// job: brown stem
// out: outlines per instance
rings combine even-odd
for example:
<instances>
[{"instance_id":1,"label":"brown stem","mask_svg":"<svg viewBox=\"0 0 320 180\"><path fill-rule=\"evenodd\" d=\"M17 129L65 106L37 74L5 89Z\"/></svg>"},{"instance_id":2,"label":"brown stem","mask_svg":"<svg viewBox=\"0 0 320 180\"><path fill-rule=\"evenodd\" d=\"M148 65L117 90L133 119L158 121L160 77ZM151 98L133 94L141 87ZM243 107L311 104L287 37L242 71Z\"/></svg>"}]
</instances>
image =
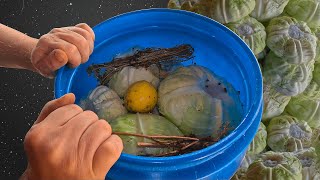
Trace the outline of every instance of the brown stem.
<instances>
[{"instance_id":1,"label":"brown stem","mask_svg":"<svg viewBox=\"0 0 320 180\"><path fill-rule=\"evenodd\" d=\"M156 135L145 135L132 133L120 132L113 132L113 134L120 135L132 136L141 137L152 139L180 139L194 141L200 141L198 140L200 139L196 138L181 136L172 136Z\"/></svg>"},{"instance_id":2,"label":"brown stem","mask_svg":"<svg viewBox=\"0 0 320 180\"><path fill-rule=\"evenodd\" d=\"M157 148L164 148L168 147L168 145L162 144L149 143L143 142L139 142L136 144L140 147L144 147Z\"/></svg>"}]
</instances>

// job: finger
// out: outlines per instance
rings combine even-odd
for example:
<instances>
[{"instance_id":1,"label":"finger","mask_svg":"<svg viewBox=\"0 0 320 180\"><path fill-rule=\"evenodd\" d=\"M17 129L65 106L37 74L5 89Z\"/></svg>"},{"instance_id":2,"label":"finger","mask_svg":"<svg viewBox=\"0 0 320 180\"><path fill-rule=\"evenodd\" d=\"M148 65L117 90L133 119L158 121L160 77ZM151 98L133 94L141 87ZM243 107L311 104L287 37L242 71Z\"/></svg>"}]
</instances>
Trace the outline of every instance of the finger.
<instances>
[{"instance_id":1,"label":"finger","mask_svg":"<svg viewBox=\"0 0 320 180\"><path fill-rule=\"evenodd\" d=\"M47 56L44 59L40 60L39 61L36 65L38 67L36 67L40 72L43 76L51 78L53 78L55 74L54 74L56 70L67 64L68 60L67 54L63 51L59 49L55 49Z\"/></svg>"},{"instance_id":2,"label":"finger","mask_svg":"<svg viewBox=\"0 0 320 180\"><path fill-rule=\"evenodd\" d=\"M79 149L78 149L80 156L84 158L82 162L86 162L90 163L93 162L93 158L95 153L98 148L104 141L110 137L112 132L111 127L107 121L103 120L100 120L96 121L88 127L82 136L79 142Z\"/></svg>"},{"instance_id":3,"label":"finger","mask_svg":"<svg viewBox=\"0 0 320 180\"><path fill-rule=\"evenodd\" d=\"M37 58L36 62L39 63L39 61L43 60L47 56L48 56L50 52L56 49L59 49L63 51L67 54L68 58L68 62L71 66L72 67L76 67L80 65L81 63L81 55L76 46L62 39L61 39L53 34L49 34L44 38L39 40L38 46L34 51L34 57ZM45 47L47 48L45 49L41 49ZM37 53L41 55L36 55ZM41 57L42 55L42 59Z\"/></svg>"},{"instance_id":4,"label":"finger","mask_svg":"<svg viewBox=\"0 0 320 180\"><path fill-rule=\"evenodd\" d=\"M93 170L96 176L101 178L102 179L104 178L106 174L114 164L119 158L121 153L123 149L123 146L122 141L119 136L115 135L112 135L100 145L96 152L94 156L93 163Z\"/></svg>"},{"instance_id":5,"label":"finger","mask_svg":"<svg viewBox=\"0 0 320 180\"><path fill-rule=\"evenodd\" d=\"M73 104L69 104L69 105L64 106L57 109L48 115L45 121L42 122L45 123L49 126L53 127L54 126L62 126L65 124L74 117L83 112L83 110L77 105Z\"/></svg>"},{"instance_id":6,"label":"finger","mask_svg":"<svg viewBox=\"0 0 320 180\"><path fill-rule=\"evenodd\" d=\"M82 28L78 27L70 27L69 26L68 31L72 31L79 34L80 35L84 37L87 41L89 45L90 49L90 55L93 51L94 45L94 40L91 34L89 34L91 33L87 31Z\"/></svg>"},{"instance_id":7,"label":"finger","mask_svg":"<svg viewBox=\"0 0 320 180\"><path fill-rule=\"evenodd\" d=\"M35 124L39 123L45 119L49 114L59 108L67 105L72 104L75 102L75 95L71 93L69 93L57 99L50 101L47 103L45 105L39 115L37 119L34 123Z\"/></svg>"},{"instance_id":8,"label":"finger","mask_svg":"<svg viewBox=\"0 0 320 180\"><path fill-rule=\"evenodd\" d=\"M64 127L68 129L69 130L64 132L68 132L71 134L66 134L66 138L67 137L77 138L78 142L77 140L78 143L81 138L81 137L89 126L95 122L98 121L99 118L98 117L94 112L90 111L83 111L75 116L63 125Z\"/></svg>"},{"instance_id":9,"label":"finger","mask_svg":"<svg viewBox=\"0 0 320 180\"><path fill-rule=\"evenodd\" d=\"M77 24L76 27L79 27L85 30L90 33L91 36L94 42L95 39L95 34L91 27L85 23L79 23L81 24Z\"/></svg>"},{"instance_id":10,"label":"finger","mask_svg":"<svg viewBox=\"0 0 320 180\"><path fill-rule=\"evenodd\" d=\"M55 33L56 36L62 39L67 42L76 46L81 56L81 61L82 63L87 61L91 52L90 51L89 43L84 37L77 33L72 31L66 31L68 32L63 32Z\"/></svg>"}]
</instances>

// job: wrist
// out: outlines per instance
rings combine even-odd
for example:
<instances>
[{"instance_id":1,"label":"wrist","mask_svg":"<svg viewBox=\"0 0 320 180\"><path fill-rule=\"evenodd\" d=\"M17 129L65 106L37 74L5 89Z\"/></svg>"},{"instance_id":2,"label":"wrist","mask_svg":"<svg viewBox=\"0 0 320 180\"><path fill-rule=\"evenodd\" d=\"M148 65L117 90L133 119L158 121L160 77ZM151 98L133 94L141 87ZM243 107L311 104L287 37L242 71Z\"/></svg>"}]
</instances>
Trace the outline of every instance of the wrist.
<instances>
[{"instance_id":1,"label":"wrist","mask_svg":"<svg viewBox=\"0 0 320 180\"><path fill-rule=\"evenodd\" d=\"M33 50L36 46L38 42L38 39L27 36L23 43L23 47L25 47L22 49L23 59L21 63L21 68L36 72L37 72L37 70L33 65L31 59L31 55Z\"/></svg>"}]
</instances>

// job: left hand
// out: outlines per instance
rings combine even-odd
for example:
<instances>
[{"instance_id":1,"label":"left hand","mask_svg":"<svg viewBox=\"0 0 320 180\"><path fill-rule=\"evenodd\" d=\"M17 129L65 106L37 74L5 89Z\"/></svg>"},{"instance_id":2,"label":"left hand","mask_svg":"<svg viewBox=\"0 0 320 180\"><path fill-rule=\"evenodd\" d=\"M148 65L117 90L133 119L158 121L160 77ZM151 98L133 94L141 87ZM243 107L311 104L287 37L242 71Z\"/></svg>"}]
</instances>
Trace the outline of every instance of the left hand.
<instances>
[{"instance_id":1,"label":"left hand","mask_svg":"<svg viewBox=\"0 0 320 180\"><path fill-rule=\"evenodd\" d=\"M31 61L35 69L42 75L46 77L53 78L54 76L54 72L64 65L68 64L73 68L78 66L83 63L87 62L91 53L92 53L94 47L94 43L95 35L93 31L87 24L82 23L75 26L59 28L55 28L51 30L48 34L41 36L36 46L33 50L31 56Z\"/></svg>"}]
</instances>

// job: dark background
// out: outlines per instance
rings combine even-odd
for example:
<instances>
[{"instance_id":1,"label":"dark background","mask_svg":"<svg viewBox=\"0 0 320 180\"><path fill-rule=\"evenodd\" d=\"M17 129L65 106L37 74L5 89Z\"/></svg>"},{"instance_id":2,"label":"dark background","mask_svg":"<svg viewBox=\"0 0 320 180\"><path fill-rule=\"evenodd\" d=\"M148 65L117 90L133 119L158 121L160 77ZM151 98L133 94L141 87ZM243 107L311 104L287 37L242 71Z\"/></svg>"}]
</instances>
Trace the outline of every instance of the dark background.
<instances>
[{"instance_id":1,"label":"dark background","mask_svg":"<svg viewBox=\"0 0 320 180\"><path fill-rule=\"evenodd\" d=\"M17 70L0 68L0 165L0 179L17 179L23 172L26 167L27 162L23 148L23 140L26 133L38 115L44 104L53 98L53 80L46 79L37 74L23 70ZM0 0L0 23L1 23L16 29L30 36L38 38L55 27L71 26L81 22L85 22L91 26L93 26L113 16L126 12L140 9L166 7L168 0Z\"/></svg>"}]
</instances>

